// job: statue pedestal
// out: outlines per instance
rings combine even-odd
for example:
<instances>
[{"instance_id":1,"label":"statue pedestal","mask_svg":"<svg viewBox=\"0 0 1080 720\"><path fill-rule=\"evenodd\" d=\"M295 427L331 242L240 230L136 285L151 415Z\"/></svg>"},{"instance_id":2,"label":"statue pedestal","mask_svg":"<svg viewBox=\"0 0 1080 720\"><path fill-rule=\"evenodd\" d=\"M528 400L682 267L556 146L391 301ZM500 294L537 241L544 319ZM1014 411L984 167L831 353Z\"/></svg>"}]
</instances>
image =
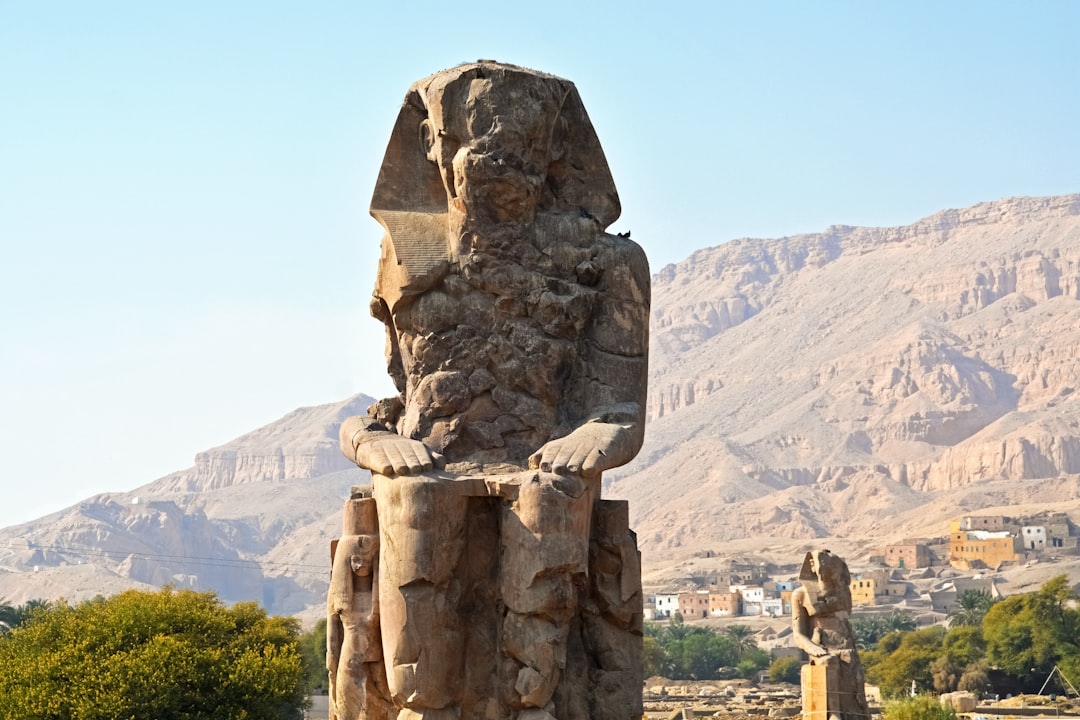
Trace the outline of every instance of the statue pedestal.
<instances>
[{"instance_id":1,"label":"statue pedestal","mask_svg":"<svg viewBox=\"0 0 1080 720\"><path fill-rule=\"evenodd\" d=\"M839 679L835 662L827 665L818 665L808 664L803 666L801 670L802 703L803 709L802 716L803 720L829 720L829 711L831 706L835 713L840 706L838 692Z\"/></svg>"},{"instance_id":2,"label":"statue pedestal","mask_svg":"<svg viewBox=\"0 0 1080 720\"><path fill-rule=\"evenodd\" d=\"M374 475L373 497L357 497L346 503L346 518L358 503L377 509L378 552L374 618L381 657L376 685L384 689L381 698L367 697L362 711L331 708L335 720L384 720L421 717L487 720L493 718L527 720L626 720L642 717L642 601L639 557L625 502L598 500L599 483L532 470L503 476L469 477L438 473L396 478Z\"/></svg>"}]
</instances>

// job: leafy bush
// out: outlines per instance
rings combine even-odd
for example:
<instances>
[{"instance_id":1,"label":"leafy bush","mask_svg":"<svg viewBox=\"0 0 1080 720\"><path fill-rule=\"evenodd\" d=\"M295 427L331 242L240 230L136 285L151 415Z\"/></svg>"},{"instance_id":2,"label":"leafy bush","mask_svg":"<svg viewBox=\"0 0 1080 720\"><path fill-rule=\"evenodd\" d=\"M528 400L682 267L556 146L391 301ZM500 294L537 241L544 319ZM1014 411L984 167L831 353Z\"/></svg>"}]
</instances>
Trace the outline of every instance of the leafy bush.
<instances>
[{"instance_id":1,"label":"leafy bush","mask_svg":"<svg viewBox=\"0 0 1080 720\"><path fill-rule=\"evenodd\" d=\"M892 634L885 636L874 651L867 652L863 658L867 678L880 686L883 694L888 697L894 697L906 692L913 680L922 688L933 687L932 663L940 654L945 631L942 627L937 626L899 634L899 641L895 645L891 642Z\"/></svg>"},{"instance_id":2,"label":"leafy bush","mask_svg":"<svg viewBox=\"0 0 1080 720\"><path fill-rule=\"evenodd\" d=\"M292 618L269 617L255 603L243 603L227 608L212 594L167 588L155 593L128 591L108 599L100 598L74 606L63 603L33 613L28 621L0 638L0 716L8 720L107 720L115 718L142 720L174 718L186 720L284 720L301 717L305 701L302 661L297 649L298 625Z\"/></svg>"},{"instance_id":3,"label":"leafy bush","mask_svg":"<svg viewBox=\"0 0 1080 720\"><path fill-rule=\"evenodd\" d=\"M298 648L302 658L305 676L305 686L308 693L324 693L328 691L329 680L326 659L327 647L327 620L322 617L310 631L301 635L298 642Z\"/></svg>"},{"instance_id":4,"label":"leafy bush","mask_svg":"<svg viewBox=\"0 0 1080 720\"><path fill-rule=\"evenodd\" d=\"M784 682L796 684L801 683L801 668L803 664L801 659L794 657L781 657L773 661L770 665L768 671L768 678L770 682Z\"/></svg>"},{"instance_id":5,"label":"leafy bush","mask_svg":"<svg viewBox=\"0 0 1080 720\"><path fill-rule=\"evenodd\" d=\"M979 660L966 667L957 685L958 690L971 692L979 695L988 690L990 686L989 673L990 667L989 663L984 660Z\"/></svg>"},{"instance_id":6,"label":"leafy bush","mask_svg":"<svg viewBox=\"0 0 1080 720\"><path fill-rule=\"evenodd\" d=\"M953 708L942 705L936 697L924 694L888 702L883 709L883 720L956 720L957 716Z\"/></svg>"}]
</instances>

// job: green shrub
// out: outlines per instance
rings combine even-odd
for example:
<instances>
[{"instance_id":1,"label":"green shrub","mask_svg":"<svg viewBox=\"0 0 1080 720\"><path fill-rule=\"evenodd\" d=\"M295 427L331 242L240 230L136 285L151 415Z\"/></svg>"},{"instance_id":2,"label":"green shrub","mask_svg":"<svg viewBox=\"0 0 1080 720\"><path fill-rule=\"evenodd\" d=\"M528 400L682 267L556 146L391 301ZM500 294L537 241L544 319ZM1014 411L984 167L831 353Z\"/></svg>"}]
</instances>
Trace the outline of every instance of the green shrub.
<instances>
[{"instance_id":1,"label":"green shrub","mask_svg":"<svg viewBox=\"0 0 1080 720\"><path fill-rule=\"evenodd\" d=\"M129 590L108 599L102 597L73 606L62 602L34 613L26 623L0 637L0 716L6 720L110 720L122 718L129 720L297 720L302 717L305 701L303 665L297 647L299 624L291 618L270 617L254 603L240 603L228 608L212 594L168 588L152 593Z\"/></svg>"},{"instance_id":2,"label":"green shrub","mask_svg":"<svg viewBox=\"0 0 1080 720\"><path fill-rule=\"evenodd\" d=\"M801 682L800 674L803 663L800 658L792 657L781 657L773 661L770 665L768 671L768 678L770 682L784 682L796 684Z\"/></svg>"},{"instance_id":3,"label":"green shrub","mask_svg":"<svg viewBox=\"0 0 1080 720\"><path fill-rule=\"evenodd\" d=\"M888 702L883 709L883 720L956 720L957 716L954 710L941 704L936 697L926 694Z\"/></svg>"}]
</instances>

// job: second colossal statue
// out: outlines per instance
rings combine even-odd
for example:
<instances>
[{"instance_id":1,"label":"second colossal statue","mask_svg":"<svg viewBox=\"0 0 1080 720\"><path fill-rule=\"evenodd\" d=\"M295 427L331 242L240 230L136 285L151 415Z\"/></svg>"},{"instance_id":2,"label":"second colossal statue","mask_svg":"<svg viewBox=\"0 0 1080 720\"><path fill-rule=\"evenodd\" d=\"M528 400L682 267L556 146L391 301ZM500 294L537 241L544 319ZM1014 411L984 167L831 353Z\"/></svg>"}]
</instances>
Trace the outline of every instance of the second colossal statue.
<instances>
[{"instance_id":1,"label":"second colossal statue","mask_svg":"<svg viewBox=\"0 0 1080 720\"><path fill-rule=\"evenodd\" d=\"M642 444L647 370L649 275L644 253L628 238L604 232L620 213L618 197L596 135L572 82L507 64L481 60L432 75L411 86L393 129L370 209L385 230L371 313L386 326L388 369L399 393L341 424L342 452L371 473L378 518L378 618L389 706L402 718L624 719L641 715L641 600L639 559L624 503L600 500L600 473L630 461ZM374 705L359 717L382 718L387 711Z\"/></svg>"},{"instance_id":2,"label":"second colossal statue","mask_svg":"<svg viewBox=\"0 0 1080 720\"><path fill-rule=\"evenodd\" d=\"M801 586L792 595L792 631L796 645L808 654L810 662L802 671L803 715L805 720L865 720L870 717L865 695L865 681L849 619L852 608L849 571L845 562L827 550L807 552L800 573Z\"/></svg>"}]
</instances>

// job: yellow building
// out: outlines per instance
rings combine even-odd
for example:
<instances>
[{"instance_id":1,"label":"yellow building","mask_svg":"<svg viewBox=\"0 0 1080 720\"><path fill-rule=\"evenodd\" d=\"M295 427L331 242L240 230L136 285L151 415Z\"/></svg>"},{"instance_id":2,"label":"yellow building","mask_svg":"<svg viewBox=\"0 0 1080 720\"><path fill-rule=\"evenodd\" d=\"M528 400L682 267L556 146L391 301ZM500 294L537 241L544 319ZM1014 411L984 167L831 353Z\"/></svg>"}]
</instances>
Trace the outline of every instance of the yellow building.
<instances>
[{"instance_id":1,"label":"yellow building","mask_svg":"<svg viewBox=\"0 0 1080 720\"><path fill-rule=\"evenodd\" d=\"M887 598L901 598L907 593L907 583L892 578L892 571L878 570L856 576L850 584L853 605L872 605L882 602L888 602Z\"/></svg>"},{"instance_id":2,"label":"yellow building","mask_svg":"<svg viewBox=\"0 0 1080 720\"><path fill-rule=\"evenodd\" d=\"M853 605L873 605L875 596L875 587L876 583L874 578L856 578L851 581L850 586Z\"/></svg>"},{"instance_id":3,"label":"yellow building","mask_svg":"<svg viewBox=\"0 0 1080 720\"><path fill-rule=\"evenodd\" d=\"M958 568L965 569L981 565L990 568L995 568L1006 562L1017 562L1022 551L1020 539L1005 531L997 532L956 530L950 534L950 564Z\"/></svg>"}]
</instances>

